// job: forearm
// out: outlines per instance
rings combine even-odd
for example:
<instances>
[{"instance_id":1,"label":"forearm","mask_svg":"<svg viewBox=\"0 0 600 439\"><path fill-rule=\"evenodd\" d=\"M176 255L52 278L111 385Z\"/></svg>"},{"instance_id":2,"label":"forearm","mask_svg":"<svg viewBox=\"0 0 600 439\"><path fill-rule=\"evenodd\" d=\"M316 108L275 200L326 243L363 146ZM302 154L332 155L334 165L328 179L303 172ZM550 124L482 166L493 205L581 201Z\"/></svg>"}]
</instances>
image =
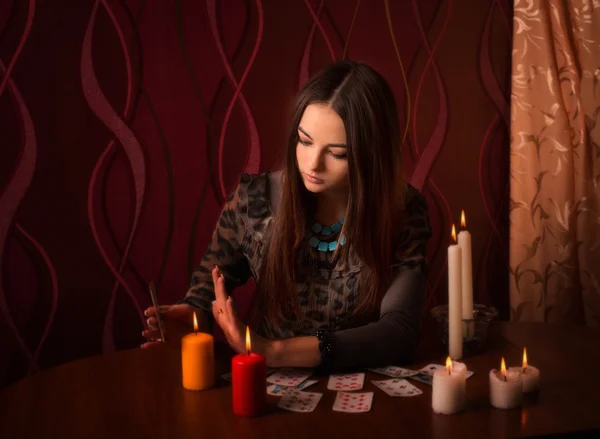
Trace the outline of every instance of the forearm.
<instances>
[{"instance_id":1,"label":"forearm","mask_svg":"<svg viewBox=\"0 0 600 439\"><path fill-rule=\"evenodd\" d=\"M329 359L327 367L331 370L335 370L381 366L406 363L411 361L418 342L419 333L418 326L410 317L392 314L385 318L366 326L339 331L332 334L333 354ZM313 336L304 336L278 340L272 340L267 348L266 357L270 367L318 367L321 362L318 338Z\"/></svg>"},{"instance_id":2,"label":"forearm","mask_svg":"<svg viewBox=\"0 0 600 439\"><path fill-rule=\"evenodd\" d=\"M411 316L403 315L399 312L393 312L377 322L361 327L338 331L332 335L333 353L327 364L332 371L337 370L384 366L411 363L419 338L419 323Z\"/></svg>"},{"instance_id":3,"label":"forearm","mask_svg":"<svg viewBox=\"0 0 600 439\"><path fill-rule=\"evenodd\" d=\"M398 273L382 302L381 316L378 321L364 326L335 332L332 337L332 354L328 361L328 368L333 370L384 366L411 362L418 343L422 314L425 303L426 289L426 279L424 273L420 270L407 269L403 268Z\"/></svg>"},{"instance_id":4,"label":"forearm","mask_svg":"<svg viewBox=\"0 0 600 439\"><path fill-rule=\"evenodd\" d=\"M270 351L267 355L267 360L270 367L314 367L318 366L321 360L319 349L319 343L317 337L313 336L305 336L286 339L275 340L271 341Z\"/></svg>"}]
</instances>

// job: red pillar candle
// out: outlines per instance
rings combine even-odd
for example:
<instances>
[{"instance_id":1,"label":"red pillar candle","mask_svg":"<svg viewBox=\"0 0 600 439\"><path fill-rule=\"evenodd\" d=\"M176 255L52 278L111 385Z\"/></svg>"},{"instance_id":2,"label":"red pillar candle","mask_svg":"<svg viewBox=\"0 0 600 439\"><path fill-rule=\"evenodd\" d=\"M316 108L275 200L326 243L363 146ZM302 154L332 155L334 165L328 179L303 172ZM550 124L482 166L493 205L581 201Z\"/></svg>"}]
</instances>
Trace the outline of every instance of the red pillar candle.
<instances>
[{"instance_id":1,"label":"red pillar candle","mask_svg":"<svg viewBox=\"0 0 600 439\"><path fill-rule=\"evenodd\" d=\"M256 353L251 353L250 335L248 327L246 329L246 353L236 355L232 360L232 393L233 413L239 416L255 416L260 414L266 409L266 364L264 356Z\"/></svg>"}]
</instances>

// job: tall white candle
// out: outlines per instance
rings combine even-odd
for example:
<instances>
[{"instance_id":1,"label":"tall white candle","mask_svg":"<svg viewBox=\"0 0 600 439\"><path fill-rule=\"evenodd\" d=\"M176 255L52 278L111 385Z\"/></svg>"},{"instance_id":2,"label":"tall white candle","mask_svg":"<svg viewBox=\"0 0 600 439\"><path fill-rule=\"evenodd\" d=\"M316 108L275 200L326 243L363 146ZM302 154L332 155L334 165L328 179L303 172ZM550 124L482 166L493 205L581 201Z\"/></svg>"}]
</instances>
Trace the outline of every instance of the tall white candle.
<instances>
[{"instance_id":1,"label":"tall white candle","mask_svg":"<svg viewBox=\"0 0 600 439\"><path fill-rule=\"evenodd\" d=\"M435 413L448 414L453 414L461 411L465 408L466 394L466 377L467 369L465 364L451 361L449 356L446 362L446 368L434 371L432 386L432 408Z\"/></svg>"},{"instance_id":2,"label":"tall white candle","mask_svg":"<svg viewBox=\"0 0 600 439\"><path fill-rule=\"evenodd\" d=\"M449 356L454 359L461 359L463 354L462 307L462 284L461 280L462 272L462 251L459 245L455 244L448 247L448 287L449 291L448 304L448 330L449 338L448 342L449 350ZM456 243L456 232L454 224L452 230L452 238Z\"/></svg>"},{"instance_id":3,"label":"tall white candle","mask_svg":"<svg viewBox=\"0 0 600 439\"><path fill-rule=\"evenodd\" d=\"M512 368L507 372L503 357L502 359L501 370L492 369L489 374L490 388L490 402L492 406L501 409L512 409L520 406L522 402L523 388L521 372Z\"/></svg>"},{"instance_id":4,"label":"tall white candle","mask_svg":"<svg viewBox=\"0 0 600 439\"><path fill-rule=\"evenodd\" d=\"M458 244L461 248L462 254L462 319L473 319L473 283L472 260L471 234L466 228L466 220L464 210L461 213L461 231L458 235ZM473 324L463 326L463 335L469 337L473 337Z\"/></svg>"},{"instance_id":5,"label":"tall white candle","mask_svg":"<svg viewBox=\"0 0 600 439\"><path fill-rule=\"evenodd\" d=\"M523 387L522 388L524 393L536 392L539 388L540 377L540 373L539 369L535 367L528 364L526 348L524 348L523 358L523 362L522 367L513 367L509 368L509 372L512 371L516 371L521 373L522 383Z\"/></svg>"}]
</instances>

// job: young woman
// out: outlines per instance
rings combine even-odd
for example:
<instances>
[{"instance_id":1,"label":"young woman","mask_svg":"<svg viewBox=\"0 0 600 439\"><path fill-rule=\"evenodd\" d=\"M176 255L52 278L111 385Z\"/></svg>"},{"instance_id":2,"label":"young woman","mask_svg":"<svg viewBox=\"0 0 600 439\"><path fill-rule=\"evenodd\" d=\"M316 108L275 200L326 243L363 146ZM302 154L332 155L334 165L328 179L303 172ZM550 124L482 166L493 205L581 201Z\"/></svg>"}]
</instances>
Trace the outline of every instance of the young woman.
<instances>
[{"instance_id":1,"label":"young woman","mask_svg":"<svg viewBox=\"0 0 600 439\"><path fill-rule=\"evenodd\" d=\"M228 293L253 276L257 284L254 303L255 316L252 335L253 350L264 354L269 366L323 367L332 370L382 366L410 362L417 344L426 293L425 248L431 233L425 198L403 180L400 133L396 105L392 91L382 76L367 65L343 60L332 65L308 81L298 95L282 171L257 175L244 175L223 209L211 242L200 265L193 274L190 288L182 301L161 311L169 339L178 339L183 332L189 332L190 313L195 309L205 330L215 321L222 329L231 347L238 352L245 351L245 326L240 322ZM150 340L158 338L154 308L146 309L149 328L142 334Z\"/></svg>"}]
</instances>

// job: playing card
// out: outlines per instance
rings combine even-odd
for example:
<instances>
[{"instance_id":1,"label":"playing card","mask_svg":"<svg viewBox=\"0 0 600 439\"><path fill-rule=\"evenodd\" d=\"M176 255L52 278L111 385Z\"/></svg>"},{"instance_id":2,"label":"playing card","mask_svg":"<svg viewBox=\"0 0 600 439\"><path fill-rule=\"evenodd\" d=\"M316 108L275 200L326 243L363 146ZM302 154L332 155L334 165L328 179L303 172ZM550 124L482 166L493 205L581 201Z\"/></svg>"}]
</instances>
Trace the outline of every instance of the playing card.
<instances>
[{"instance_id":1,"label":"playing card","mask_svg":"<svg viewBox=\"0 0 600 439\"><path fill-rule=\"evenodd\" d=\"M307 380L294 387L297 389L301 390L306 388L319 382L317 381L319 380Z\"/></svg>"},{"instance_id":2,"label":"playing card","mask_svg":"<svg viewBox=\"0 0 600 439\"><path fill-rule=\"evenodd\" d=\"M318 383L318 380L307 380L295 387L290 387L282 386L278 384L272 384L267 387L267 393L271 395L281 396L288 390L292 389L301 390L306 388L314 384Z\"/></svg>"},{"instance_id":3,"label":"playing card","mask_svg":"<svg viewBox=\"0 0 600 439\"><path fill-rule=\"evenodd\" d=\"M390 396L395 397L408 397L415 396L419 395L423 393L420 389L410 383L405 379L389 379L391 380L373 381L371 382L378 387Z\"/></svg>"},{"instance_id":4,"label":"playing card","mask_svg":"<svg viewBox=\"0 0 600 439\"><path fill-rule=\"evenodd\" d=\"M298 385L307 379L311 375L312 371L307 369L283 368L268 377L267 381L273 384L278 384L282 386L290 387L294 387Z\"/></svg>"},{"instance_id":5,"label":"playing card","mask_svg":"<svg viewBox=\"0 0 600 439\"><path fill-rule=\"evenodd\" d=\"M419 374L414 376L408 377L411 379L428 385L432 385L433 375Z\"/></svg>"},{"instance_id":6,"label":"playing card","mask_svg":"<svg viewBox=\"0 0 600 439\"><path fill-rule=\"evenodd\" d=\"M370 411L373 399L373 392L356 393L338 392L332 409L335 411L351 413L361 413Z\"/></svg>"},{"instance_id":7,"label":"playing card","mask_svg":"<svg viewBox=\"0 0 600 439\"><path fill-rule=\"evenodd\" d=\"M430 364L426 366L417 371L419 374L426 375L432 377L433 377L433 375L436 370L445 368L445 366L438 364Z\"/></svg>"},{"instance_id":8,"label":"playing card","mask_svg":"<svg viewBox=\"0 0 600 439\"><path fill-rule=\"evenodd\" d=\"M352 390L358 390L362 389L364 381L365 373L353 373L351 374L335 374L331 375L329 379L327 388L331 390L341 390L345 391Z\"/></svg>"},{"instance_id":9,"label":"playing card","mask_svg":"<svg viewBox=\"0 0 600 439\"><path fill-rule=\"evenodd\" d=\"M266 388L267 394L277 396L281 396L287 392L287 390L291 389L295 389L296 388L287 387L276 384L271 384Z\"/></svg>"},{"instance_id":10,"label":"playing card","mask_svg":"<svg viewBox=\"0 0 600 439\"><path fill-rule=\"evenodd\" d=\"M277 406L283 409L296 412L313 412L322 396L322 393L317 393L305 392L295 389L288 389L278 403Z\"/></svg>"},{"instance_id":11,"label":"playing card","mask_svg":"<svg viewBox=\"0 0 600 439\"><path fill-rule=\"evenodd\" d=\"M160 335L160 341L164 342L165 338L163 326L162 322L161 311L158 302L156 288L154 282L150 282L149 289L153 306L156 311L154 318L156 319Z\"/></svg>"},{"instance_id":12,"label":"playing card","mask_svg":"<svg viewBox=\"0 0 600 439\"><path fill-rule=\"evenodd\" d=\"M368 370L395 378L402 378L416 375L420 372L413 370L407 369L396 366L386 366L388 367L372 368L366 370Z\"/></svg>"}]
</instances>

